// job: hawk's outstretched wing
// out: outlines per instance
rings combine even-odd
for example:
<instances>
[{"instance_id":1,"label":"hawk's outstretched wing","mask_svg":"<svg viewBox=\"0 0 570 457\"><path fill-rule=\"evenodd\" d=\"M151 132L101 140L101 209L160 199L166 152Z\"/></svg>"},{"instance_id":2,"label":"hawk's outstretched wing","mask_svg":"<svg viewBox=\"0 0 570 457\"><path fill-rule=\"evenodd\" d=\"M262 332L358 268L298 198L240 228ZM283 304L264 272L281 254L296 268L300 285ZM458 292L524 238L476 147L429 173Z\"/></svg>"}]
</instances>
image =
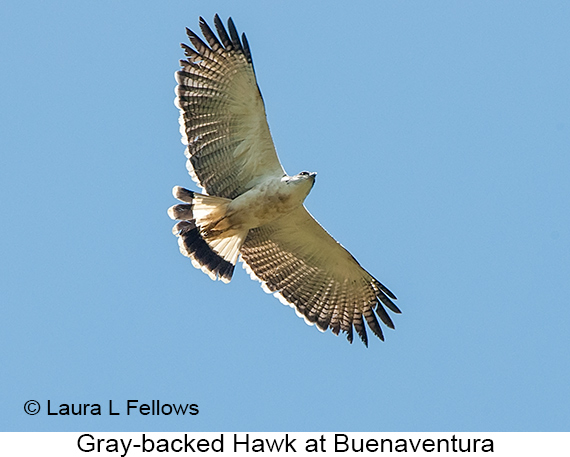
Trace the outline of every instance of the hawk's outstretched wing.
<instances>
[{"instance_id":1,"label":"hawk's outstretched wing","mask_svg":"<svg viewBox=\"0 0 570 457\"><path fill-rule=\"evenodd\" d=\"M210 195L231 198L238 196L268 176L281 176L285 175L276 153L266 119L264 104L257 84L248 43L244 33L241 41L231 17L228 21L229 36L218 15L215 15L215 25L219 36L219 40L201 17L200 26L208 45L187 28L187 34L195 49L182 44L188 59L181 61L182 69L177 72L176 104L180 110L180 128L183 143L187 145L185 153L188 159L187 166L192 178Z\"/></svg>"},{"instance_id":2,"label":"hawk's outstretched wing","mask_svg":"<svg viewBox=\"0 0 570 457\"><path fill-rule=\"evenodd\" d=\"M341 330L347 334L347 339L352 343L354 327L366 346L367 338L364 319L375 335L384 340L375 312L389 328L395 328L383 305L395 313L401 312L390 299L397 299L390 291L361 267L354 257L325 231L303 206L290 214L262 227L251 230L240 251L242 259L255 278L261 281L265 291L274 293L283 302L290 305L310 324L315 324L322 332L329 328L337 335Z\"/></svg>"}]
</instances>

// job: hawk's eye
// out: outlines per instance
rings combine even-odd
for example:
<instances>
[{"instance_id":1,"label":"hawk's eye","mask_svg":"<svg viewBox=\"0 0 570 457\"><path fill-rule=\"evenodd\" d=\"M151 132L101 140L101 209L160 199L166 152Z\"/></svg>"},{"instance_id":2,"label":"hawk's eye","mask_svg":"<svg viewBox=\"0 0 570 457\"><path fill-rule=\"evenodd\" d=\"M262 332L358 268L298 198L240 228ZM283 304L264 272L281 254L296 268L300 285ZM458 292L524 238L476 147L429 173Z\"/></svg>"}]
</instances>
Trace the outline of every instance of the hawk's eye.
<instances>
[{"instance_id":1,"label":"hawk's eye","mask_svg":"<svg viewBox=\"0 0 570 457\"><path fill-rule=\"evenodd\" d=\"M299 174L301 175L308 175L309 173L305 171L304 171Z\"/></svg>"}]
</instances>

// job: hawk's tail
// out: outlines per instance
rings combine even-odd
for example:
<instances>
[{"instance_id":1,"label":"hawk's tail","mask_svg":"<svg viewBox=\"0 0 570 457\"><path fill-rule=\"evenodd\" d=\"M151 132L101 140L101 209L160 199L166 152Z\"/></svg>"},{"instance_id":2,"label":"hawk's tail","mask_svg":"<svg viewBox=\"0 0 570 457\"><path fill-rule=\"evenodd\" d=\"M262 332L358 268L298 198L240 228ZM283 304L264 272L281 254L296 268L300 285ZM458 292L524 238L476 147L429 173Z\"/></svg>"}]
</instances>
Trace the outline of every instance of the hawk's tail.
<instances>
[{"instance_id":1,"label":"hawk's tail","mask_svg":"<svg viewBox=\"0 0 570 457\"><path fill-rule=\"evenodd\" d=\"M177 236L181 253L191 259L194 266L210 276L212 280L219 279L226 283L230 281L237 261L240 249L249 231L237 231L227 227L224 222L227 208L231 200L226 198L203 195L177 186L173 190L173 194L176 198L186 203L172 206L167 212L172 219L181 220L173 227L173 233Z\"/></svg>"}]
</instances>

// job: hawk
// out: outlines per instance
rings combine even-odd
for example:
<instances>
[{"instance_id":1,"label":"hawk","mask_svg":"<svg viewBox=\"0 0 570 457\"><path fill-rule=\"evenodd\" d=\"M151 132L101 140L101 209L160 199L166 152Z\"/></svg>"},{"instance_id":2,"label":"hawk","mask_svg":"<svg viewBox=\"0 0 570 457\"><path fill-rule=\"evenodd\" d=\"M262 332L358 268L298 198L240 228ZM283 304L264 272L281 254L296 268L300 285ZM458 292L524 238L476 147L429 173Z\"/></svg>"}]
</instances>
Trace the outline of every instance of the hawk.
<instances>
[{"instance_id":1,"label":"hawk","mask_svg":"<svg viewBox=\"0 0 570 457\"><path fill-rule=\"evenodd\" d=\"M304 171L290 177L284 170L278 158L267 123L264 104L256 79L249 45L245 35L239 36L230 17L227 30L217 14L214 19L217 36L201 16L199 24L205 41L187 28L187 34L193 47L181 44L187 58L180 61L181 70L176 72L176 105L180 111L180 127L189 173L204 192L200 193L176 186L173 190L174 197L183 202L168 209L170 218L180 221L173 228L182 254L190 258L193 265L214 279L229 283L239 256L250 276L260 281L263 289L294 309L310 325L314 325L323 332L329 328L337 336L341 330L352 344L354 328L364 344L369 345L365 323L378 338L385 340L376 314L387 327L394 329L394 325L385 308L400 314L393 293L366 271L348 251L325 231L306 209L303 203L314 184L316 173Z\"/></svg>"}]
</instances>

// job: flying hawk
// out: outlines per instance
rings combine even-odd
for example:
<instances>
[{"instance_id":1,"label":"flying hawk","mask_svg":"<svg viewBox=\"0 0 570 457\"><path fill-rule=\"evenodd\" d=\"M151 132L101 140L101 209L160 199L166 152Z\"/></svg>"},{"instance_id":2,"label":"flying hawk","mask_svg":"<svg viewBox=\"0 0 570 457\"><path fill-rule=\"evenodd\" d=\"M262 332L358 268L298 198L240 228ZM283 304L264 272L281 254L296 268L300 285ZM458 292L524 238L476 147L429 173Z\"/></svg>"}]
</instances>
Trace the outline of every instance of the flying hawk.
<instances>
[{"instance_id":1,"label":"flying hawk","mask_svg":"<svg viewBox=\"0 0 570 457\"><path fill-rule=\"evenodd\" d=\"M396 314L401 312L392 301L394 294L361 267L354 257L327 233L302 204L315 182L316 173L302 172L292 176L287 175L278 158L266 119L264 104L256 79L250 50L245 34L239 37L232 19L228 19L228 32L217 14L214 19L217 37L202 17L199 23L206 43L188 28L187 33L194 48L181 44L188 59L180 61L181 70L176 73L176 105L180 111L179 121L189 174L204 191L199 193L176 186L173 190L174 197L183 202L168 209L169 217L180 221L173 228L182 254L189 257L194 265L214 279L229 283L239 256L250 276L260 281L264 290L291 307L309 324L324 332L329 327L336 336L342 330L352 343L354 328L366 346L368 342L364 321L377 337L384 339L376 314L387 327L395 328L384 306Z\"/></svg>"}]
</instances>

